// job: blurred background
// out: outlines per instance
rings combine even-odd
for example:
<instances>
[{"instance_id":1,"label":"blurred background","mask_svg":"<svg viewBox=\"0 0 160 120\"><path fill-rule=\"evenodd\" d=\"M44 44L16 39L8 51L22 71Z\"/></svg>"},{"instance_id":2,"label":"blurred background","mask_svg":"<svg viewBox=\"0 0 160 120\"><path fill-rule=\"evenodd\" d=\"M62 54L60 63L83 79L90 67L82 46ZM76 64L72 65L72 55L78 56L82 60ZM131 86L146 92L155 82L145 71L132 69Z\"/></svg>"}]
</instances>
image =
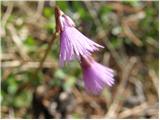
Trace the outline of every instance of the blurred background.
<instances>
[{"instance_id":1,"label":"blurred background","mask_svg":"<svg viewBox=\"0 0 160 120\"><path fill-rule=\"evenodd\" d=\"M158 28L159 24L158 13L159 4L158 1L149 1L143 2L137 1L127 2L109 2L105 1L101 2L69 1L61 1L57 2L53 1L21 2L16 1L12 2L1 1L1 25L0 29L1 43L1 95L0 99L1 103L1 118L158 118L159 111L158 107L159 85L158 81L159 49L158 42L159 44ZM40 70L39 70L39 64L46 52L52 35L55 30L54 6L57 5L69 16L75 21L77 29L79 30L94 41L106 47L93 55L97 62L99 62L114 69L116 73L115 77L116 83L112 88L106 87L100 96L93 96L86 93L84 89L84 85L82 77L82 71L78 62L74 61L70 63L63 68L60 68L58 64L59 50L59 35L55 40Z\"/></svg>"}]
</instances>

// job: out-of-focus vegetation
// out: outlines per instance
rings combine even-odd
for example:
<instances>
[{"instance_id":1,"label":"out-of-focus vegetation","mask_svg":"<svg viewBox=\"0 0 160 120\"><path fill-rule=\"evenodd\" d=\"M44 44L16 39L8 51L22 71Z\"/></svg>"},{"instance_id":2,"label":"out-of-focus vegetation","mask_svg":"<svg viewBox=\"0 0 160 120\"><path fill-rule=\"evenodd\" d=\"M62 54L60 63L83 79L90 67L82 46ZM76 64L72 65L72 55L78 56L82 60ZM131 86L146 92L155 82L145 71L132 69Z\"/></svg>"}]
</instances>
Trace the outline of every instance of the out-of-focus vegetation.
<instances>
[{"instance_id":1,"label":"out-of-focus vegetation","mask_svg":"<svg viewBox=\"0 0 160 120\"><path fill-rule=\"evenodd\" d=\"M158 13L158 1L151 2L153 1L142 2L138 1L126 2L92 2L76 1L56 2L52 1L30 2L20 2L16 1L12 2L7 2L3 1L1 4L1 26L0 30L1 40L1 97L1 118L158 118L159 109L158 108L158 94L159 96L158 85L158 52L159 48L158 43L159 42L158 29L159 24ZM78 62L74 61L62 68L60 68L58 64L59 50L59 36L55 41L41 69L38 73L34 72L38 69L39 63L44 55L48 46L49 40L55 30L54 6L57 5L68 15L74 20L79 30L87 36L98 43L105 46L106 48L95 54L95 59L101 63L114 69L116 73L116 84L111 88L106 88L100 96L93 96L89 95L85 92L82 77L82 72Z\"/></svg>"}]
</instances>

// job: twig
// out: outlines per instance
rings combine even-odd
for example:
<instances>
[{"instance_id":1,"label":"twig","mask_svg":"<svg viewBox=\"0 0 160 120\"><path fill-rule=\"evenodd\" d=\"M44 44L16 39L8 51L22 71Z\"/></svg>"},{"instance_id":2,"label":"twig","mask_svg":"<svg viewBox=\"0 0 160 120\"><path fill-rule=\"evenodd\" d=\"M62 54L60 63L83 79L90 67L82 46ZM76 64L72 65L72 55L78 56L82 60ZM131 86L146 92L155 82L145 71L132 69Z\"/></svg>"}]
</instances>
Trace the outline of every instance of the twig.
<instances>
[{"instance_id":1,"label":"twig","mask_svg":"<svg viewBox=\"0 0 160 120\"><path fill-rule=\"evenodd\" d=\"M29 16L29 17L33 15L33 10L34 12L33 8L29 7L28 3L26 2L28 1L17 1L17 4L14 5L19 8L23 11L25 11L23 12L27 14L27 16Z\"/></svg>"},{"instance_id":2,"label":"twig","mask_svg":"<svg viewBox=\"0 0 160 120\"><path fill-rule=\"evenodd\" d=\"M129 39L136 45L138 46L142 46L142 43L138 37L134 34L133 33L127 23L128 22L123 22L122 25L123 23L124 32Z\"/></svg>"},{"instance_id":3,"label":"twig","mask_svg":"<svg viewBox=\"0 0 160 120\"><path fill-rule=\"evenodd\" d=\"M4 27L6 23L12 12L13 8L13 4L14 3L10 2L9 1L7 9L4 15L3 14L2 23L3 27Z\"/></svg>"},{"instance_id":4,"label":"twig","mask_svg":"<svg viewBox=\"0 0 160 120\"><path fill-rule=\"evenodd\" d=\"M124 111L119 114L118 118L123 119L127 118L131 116L137 117L145 113L144 112L145 110L146 115L148 111L148 113L152 112L153 116L154 114L158 114L158 109L156 109L152 104L152 106L148 104L145 102L131 109L124 110Z\"/></svg>"},{"instance_id":5,"label":"twig","mask_svg":"<svg viewBox=\"0 0 160 120\"><path fill-rule=\"evenodd\" d=\"M142 42L141 41L132 31L129 26L129 23L132 22L136 22L136 21L144 18L145 17L145 13L144 12L140 12L138 13L137 13L133 15L131 15L123 20L122 23L123 29L124 27L124 32L129 39L136 45L138 46L142 46Z\"/></svg>"},{"instance_id":6,"label":"twig","mask_svg":"<svg viewBox=\"0 0 160 120\"><path fill-rule=\"evenodd\" d=\"M39 0L38 5L35 17L34 21L38 21L37 20L41 15L44 5L44 1L40 1Z\"/></svg>"},{"instance_id":7,"label":"twig","mask_svg":"<svg viewBox=\"0 0 160 120\"><path fill-rule=\"evenodd\" d=\"M20 66L21 63L19 62L21 61L16 60L12 61L2 62L1 67L2 68L9 68L16 67Z\"/></svg>"},{"instance_id":8,"label":"twig","mask_svg":"<svg viewBox=\"0 0 160 120\"><path fill-rule=\"evenodd\" d=\"M0 60L5 60L3 61L7 60L10 60L15 58L15 55L10 53L1 53L0 56Z\"/></svg>"},{"instance_id":9,"label":"twig","mask_svg":"<svg viewBox=\"0 0 160 120\"><path fill-rule=\"evenodd\" d=\"M17 36L16 30L12 24L8 24L7 27L10 32L13 42L15 43L18 49L18 51L23 59L24 60L26 61L30 59L28 55L27 56L27 52L25 48L25 47L22 42L18 35Z\"/></svg>"},{"instance_id":10,"label":"twig","mask_svg":"<svg viewBox=\"0 0 160 120\"><path fill-rule=\"evenodd\" d=\"M131 109L124 110L124 111L120 113L118 118L126 118L132 115L135 116L135 115L138 116L141 114L143 114L141 113L145 111L144 110L148 108L148 106L146 102L144 103L142 103L142 104L135 107Z\"/></svg>"},{"instance_id":11,"label":"twig","mask_svg":"<svg viewBox=\"0 0 160 120\"><path fill-rule=\"evenodd\" d=\"M2 68L12 68L21 67L20 70L25 70L23 69L27 70L26 69L34 68L38 68L39 67L39 63L41 62L31 61L24 62L24 63L18 60L11 60L13 61L8 61L2 62L1 67ZM53 62L44 62L43 66L47 68L51 68L57 66L56 62L54 65Z\"/></svg>"},{"instance_id":12,"label":"twig","mask_svg":"<svg viewBox=\"0 0 160 120\"><path fill-rule=\"evenodd\" d=\"M149 76L152 81L157 93L158 95L159 93L159 86L158 88L159 82L158 77L155 72L155 71L151 69L150 71L149 69Z\"/></svg>"},{"instance_id":13,"label":"twig","mask_svg":"<svg viewBox=\"0 0 160 120\"><path fill-rule=\"evenodd\" d=\"M134 66L137 61L138 60L134 57L130 58L130 59L128 63L124 69L122 74L122 78L120 84L118 88L113 102L109 108L108 112L105 117L108 118L115 118L118 111L119 111L120 105L122 101L121 99L120 101L120 97L125 96L122 94L124 94L128 80L129 77L131 73L131 69L132 70Z\"/></svg>"}]
</instances>

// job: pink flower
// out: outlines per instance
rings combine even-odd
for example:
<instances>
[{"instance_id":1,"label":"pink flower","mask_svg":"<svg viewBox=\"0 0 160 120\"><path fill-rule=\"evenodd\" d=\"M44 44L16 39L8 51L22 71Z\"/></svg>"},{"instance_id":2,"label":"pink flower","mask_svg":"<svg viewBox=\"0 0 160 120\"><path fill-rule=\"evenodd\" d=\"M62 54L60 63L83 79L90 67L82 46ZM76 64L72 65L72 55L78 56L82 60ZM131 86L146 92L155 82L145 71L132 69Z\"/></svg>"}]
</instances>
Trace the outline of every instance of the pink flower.
<instances>
[{"instance_id":1,"label":"pink flower","mask_svg":"<svg viewBox=\"0 0 160 120\"><path fill-rule=\"evenodd\" d=\"M92 52L100 50L98 49L104 47L92 41L88 38L85 36L75 28L75 24L72 20L71 18L64 14L61 10L57 8L57 10L58 18L56 18L57 20L58 28L60 32L60 65L62 66L66 63L74 59L76 59L80 60L80 56L90 56Z\"/></svg>"},{"instance_id":2,"label":"pink flower","mask_svg":"<svg viewBox=\"0 0 160 120\"><path fill-rule=\"evenodd\" d=\"M81 57L81 66L83 70L83 77L85 88L87 92L93 94L93 95L97 95L100 94L103 89L106 85L111 86L114 84L114 77L113 79L114 75L113 70L98 63L91 57Z\"/></svg>"}]
</instances>

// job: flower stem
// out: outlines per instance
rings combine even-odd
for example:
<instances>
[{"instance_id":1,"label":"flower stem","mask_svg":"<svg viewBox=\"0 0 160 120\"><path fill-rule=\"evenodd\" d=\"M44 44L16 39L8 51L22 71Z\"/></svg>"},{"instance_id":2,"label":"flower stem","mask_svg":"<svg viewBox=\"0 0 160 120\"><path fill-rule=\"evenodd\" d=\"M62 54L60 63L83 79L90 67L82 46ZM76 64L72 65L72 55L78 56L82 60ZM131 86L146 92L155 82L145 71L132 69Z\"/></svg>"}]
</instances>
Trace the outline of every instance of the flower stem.
<instances>
[{"instance_id":1,"label":"flower stem","mask_svg":"<svg viewBox=\"0 0 160 120\"><path fill-rule=\"evenodd\" d=\"M57 37L58 36L57 32L54 32L48 44L48 48L47 48L43 57L40 62L39 66L36 70L36 74L40 71L42 67L44 62L45 62L45 58L46 59L48 54L51 49L52 45L54 41Z\"/></svg>"}]
</instances>

